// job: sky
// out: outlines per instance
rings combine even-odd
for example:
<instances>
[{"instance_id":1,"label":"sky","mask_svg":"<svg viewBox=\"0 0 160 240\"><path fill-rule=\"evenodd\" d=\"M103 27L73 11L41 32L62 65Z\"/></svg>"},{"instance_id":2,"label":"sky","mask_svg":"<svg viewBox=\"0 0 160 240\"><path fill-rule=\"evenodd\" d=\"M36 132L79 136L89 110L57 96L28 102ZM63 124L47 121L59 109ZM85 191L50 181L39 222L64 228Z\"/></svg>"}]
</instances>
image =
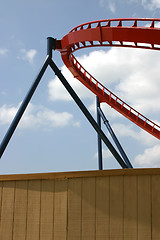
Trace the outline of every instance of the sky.
<instances>
[{"instance_id":1,"label":"sky","mask_svg":"<svg viewBox=\"0 0 160 240\"><path fill-rule=\"evenodd\" d=\"M89 21L117 18L158 18L160 14L160 0L83 0L79 2L75 0L13 0L1 0L0 17L0 140L1 142L20 105L39 71L45 59L47 51L47 37L52 37L60 39L76 26ZM97 134L49 67L43 77L23 117L0 160L0 174L8 174L75 171L98 170L97 147ZM159 77L160 61L159 51L154 51L141 49L119 48L96 48L77 51L76 56L84 68L92 74L99 81L142 114L160 124L160 97L159 93L160 85ZM125 118L107 105L103 103L101 106L114 131L134 168L160 167L160 145L159 140L144 131ZM75 79L64 65L59 52L55 51L52 58L92 115L96 120L96 96ZM103 143L103 169L116 169L121 168ZM105 127L102 122L102 128L109 140L113 143Z\"/></svg>"}]
</instances>

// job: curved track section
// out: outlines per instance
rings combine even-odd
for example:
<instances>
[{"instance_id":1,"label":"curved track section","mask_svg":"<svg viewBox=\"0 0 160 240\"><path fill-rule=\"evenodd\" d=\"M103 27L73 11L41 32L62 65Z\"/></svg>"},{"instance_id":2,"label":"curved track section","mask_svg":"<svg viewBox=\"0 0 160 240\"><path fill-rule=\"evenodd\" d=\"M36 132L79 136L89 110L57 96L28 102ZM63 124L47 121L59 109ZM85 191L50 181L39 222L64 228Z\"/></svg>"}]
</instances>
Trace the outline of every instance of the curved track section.
<instances>
[{"instance_id":1,"label":"curved track section","mask_svg":"<svg viewBox=\"0 0 160 240\"><path fill-rule=\"evenodd\" d=\"M109 19L107 20L102 20L85 23L78 26L74 28L66 35L62 39L57 41L56 49L61 52L62 60L73 75L76 78L90 90L100 98L100 102L105 102L117 111L146 131L155 137L160 139L160 128L157 124L150 120L134 109L113 93L94 78L90 73L86 71L76 59L72 53L82 48L95 47L123 47L140 48L156 50L160 50L160 19Z\"/></svg>"}]
</instances>

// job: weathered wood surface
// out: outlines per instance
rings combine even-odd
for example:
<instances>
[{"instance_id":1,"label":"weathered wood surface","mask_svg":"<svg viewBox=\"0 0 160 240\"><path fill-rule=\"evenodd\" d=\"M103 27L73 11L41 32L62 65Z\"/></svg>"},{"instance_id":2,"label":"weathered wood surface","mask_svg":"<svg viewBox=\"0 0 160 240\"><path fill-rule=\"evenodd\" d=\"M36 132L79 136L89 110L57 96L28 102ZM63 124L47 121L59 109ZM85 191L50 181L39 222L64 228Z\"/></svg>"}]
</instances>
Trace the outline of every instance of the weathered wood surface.
<instances>
[{"instance_id":1,"label":"weathered wood surface","mask_svg":"<svg viewBox=\"0 0 160 240\"><path fill-rule=\"evenodd\" d=\"M148 240L150 239L155 240L160 239L160 193L159 189L160 183L160 169L152 169L128 170L119 170L105 171L95 171L87 172L67 173L54 174L49 174L47 179L47 174L35 174L29 175L28 180L26 175L21 177L16 175L11 180L11 176L0 176L0 239L3 240L54 240L86 240L90 240L94 239L99 240L129 240Z\"/></svg>"}]
</instances>

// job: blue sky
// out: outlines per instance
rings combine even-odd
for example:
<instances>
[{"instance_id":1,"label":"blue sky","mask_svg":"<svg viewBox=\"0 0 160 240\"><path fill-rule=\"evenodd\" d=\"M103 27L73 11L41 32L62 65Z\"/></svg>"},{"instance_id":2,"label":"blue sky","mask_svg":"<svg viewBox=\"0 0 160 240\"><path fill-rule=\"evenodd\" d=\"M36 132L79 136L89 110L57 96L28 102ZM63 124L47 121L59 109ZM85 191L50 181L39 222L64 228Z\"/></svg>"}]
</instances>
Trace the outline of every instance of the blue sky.
<instances>
[{"instance_id":1,"label":"blue sky","mask_svg":"<svg viewBox=\"0 0 160 240\"><path fill-rule=\"evenodd\" d=\"M48 36L60 39L74 27L82 23L95 20L114 18L150 17L159 18L160 4L159 0L92 0L87 1L63 0L27 0L1 1L0 16L0 140L2 140L19 106L36 76L46 56L46 40ZM0 174L40 172L73 171L98 169L97 156L97 135L76 105L71 99L52 71L48 68L30 103L24 116L0 161ZM103 49L81 50L76 55L85 68L102 83L125 101L149 118L159 123L160 99L158 90L160 86L159 79L160 57L158 51L112 48ZM117 113L105 104L101 105L109 121L134 167L160 167L160 145L158 140L151 136ZM63 64L59 52L54 52L53 59L81 98L94 117L96 117L95 110L95 96L72 77ZM120 168L116 161L110 154L103 144L103 163L105 169ZM103 130L108 133L103 126Z\"/></svg>"}]
</instances>

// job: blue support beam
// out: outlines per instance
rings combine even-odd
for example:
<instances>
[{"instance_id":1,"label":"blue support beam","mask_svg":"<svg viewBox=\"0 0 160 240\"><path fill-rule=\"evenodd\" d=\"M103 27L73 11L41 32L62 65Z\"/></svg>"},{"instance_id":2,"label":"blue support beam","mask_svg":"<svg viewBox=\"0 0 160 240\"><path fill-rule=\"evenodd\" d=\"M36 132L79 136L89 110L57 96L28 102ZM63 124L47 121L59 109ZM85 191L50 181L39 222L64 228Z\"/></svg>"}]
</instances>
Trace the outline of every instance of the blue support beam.
<instances>
[{"instance_id":1,"label":"blue support beam","mask_svg":"<svg viewBox=\"0 0 160 240\"><path fill-rule=\"evenodd\" d=\"M121 145L114 132L110 125L108 120L106 118L103 112L100 107L100 104L97 108L97 111L100 115L103 121L109 132L117 147L121 155L125 162L128 167L129 168L133 168L133 167L128 158Z\"/></svg>"},{"instance_id":2,"label":"blue support beam","mask_svg":"<svg viewBox=\"0 0 160 240\"><path fill-rule=\"evenodd\" d=\"M17 126L33 95L42 77L48 66L49 65L60 80L73 99L81 110L100 137L106 145L115 158L121 166L123 168L128 168L128 166L123 160L117 151L110 142L97 123L89 112L76 93L72 88L61 72L53 61L52 58L52 50L56 48L56 40L53 38L49 37L48 39L47 37L47 56L43 65L40 71L32 85L15 116L0 146L0 158L1 158L13 134ZM100 167L102 168L102 164Z\"/></svg>"}]
</instances>

